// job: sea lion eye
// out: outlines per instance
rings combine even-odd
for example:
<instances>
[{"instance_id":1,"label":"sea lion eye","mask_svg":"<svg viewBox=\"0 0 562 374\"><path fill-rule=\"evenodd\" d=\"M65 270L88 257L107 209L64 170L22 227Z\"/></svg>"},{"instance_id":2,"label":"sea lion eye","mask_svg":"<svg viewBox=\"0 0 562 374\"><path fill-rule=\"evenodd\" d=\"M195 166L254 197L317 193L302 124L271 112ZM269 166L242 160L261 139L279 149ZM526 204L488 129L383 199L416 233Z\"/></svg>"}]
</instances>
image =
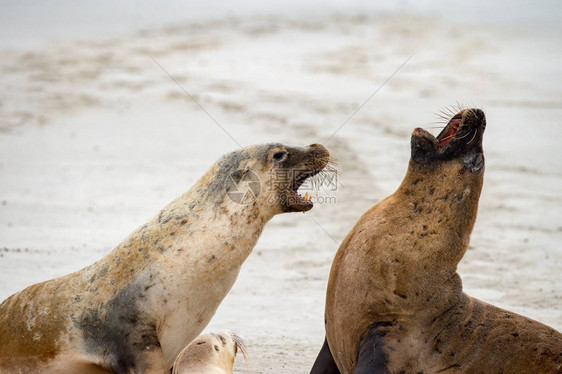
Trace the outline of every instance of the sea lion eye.
<instances>
[{"instance_id":1,"label":"sea lion eye","mask_svg":"<svg viewBox=\"0 0 562 374\"><path fill-rule=\"evenodd\" d=\"M273 159L276 161L280 161L284 159L286 157L287 153L288 152L275 152L277 153L273 154Z\"/></svg>"}]
</instances>

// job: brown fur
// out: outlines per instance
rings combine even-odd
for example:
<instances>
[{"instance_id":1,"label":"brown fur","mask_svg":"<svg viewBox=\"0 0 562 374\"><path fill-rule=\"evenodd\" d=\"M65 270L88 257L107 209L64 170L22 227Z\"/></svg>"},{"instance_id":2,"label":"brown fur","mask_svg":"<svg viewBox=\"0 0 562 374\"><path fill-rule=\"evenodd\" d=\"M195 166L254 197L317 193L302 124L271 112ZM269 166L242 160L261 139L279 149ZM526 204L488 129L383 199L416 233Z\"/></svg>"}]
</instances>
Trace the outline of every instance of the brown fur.
<instances>
[{"instance_id":1,"label":"brown fur","mask_svg":"<svg viewBox=\"0 0 562 374\"><path fill-rule=\"evenodd\" d=\"M449 160L426 163L411 159L406 177L396 192L375 205L362 216L342 243L334 259L328 285L325 316L327 341L335 362L342 373L351 373L355 370L362 341L371 333L378 337L377 353L384 373L554 373L562 367L562 334L547 326L519 315L503 310L463 294L461 280L457 272L457 265L468 247L471 232L476 218L479 198L483 181L483 172L471 172L460 156ZM416 129L413 140L417 136L426 136Z\"/></svg>"}]
</instances>

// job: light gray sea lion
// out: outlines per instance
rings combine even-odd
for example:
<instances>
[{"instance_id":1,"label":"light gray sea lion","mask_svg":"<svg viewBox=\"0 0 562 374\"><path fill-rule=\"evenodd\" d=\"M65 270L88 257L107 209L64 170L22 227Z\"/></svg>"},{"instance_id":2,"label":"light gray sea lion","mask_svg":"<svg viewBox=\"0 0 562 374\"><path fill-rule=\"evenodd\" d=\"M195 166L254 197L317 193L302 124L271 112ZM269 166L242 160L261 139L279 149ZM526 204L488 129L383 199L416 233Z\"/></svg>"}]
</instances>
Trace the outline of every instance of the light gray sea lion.
<instances>
[{"instance_id":1,"label":"light gray sea lion","mask_svg":"<svg viewBox=\"0 0 562 374\"><path fill-rule=\"evenodd\" d=\"M245 360L247 360L247 350L244 341L237 335L230 331L226 330L219 333L210 333L199 336L184 349L179 354L174 364L172 374L233 374L233 370L234 360L239 349L243 354Z\"/></svg>"},{"instance_id":2,"label":"light gray sea lion","mask_svg":"<svg viewBox=\"0 0 562 374\"><path fill-rule=\"evenodd\" d=\"M477 211L484 173L482 138L486 123L484 112L478 109L467 109L455 115L437 138L419 128L414 130L411 141L411 158L406 176L396 192L375 205L362 216L340 246L333 262L328 284L325 314L326 341L312 369L312 374L353 373L479 373L494 374L499 373L530 374L562 372L562 334L541 323L482 302L465 294L457 270L457 265L467 250Z\"/></svg>"},{"instance_id":3,"label":"light gray sea lion","mask_svg":"<svg viewBox=\"0 0 562 374\"><path fill-rule=\"evenodd\" d=\"M0 373L85 373L89 372L140 373L168 373L178 353L203 330L234 283L242 264L253 249L266 223L277 213L306 211L312 208L312 202L301 197L297 191L304 181L322 170L329 162L329 152L318 143L307 147L291 147L280 144L267 144L247 147L228 154L215 163L189 191L174 201L148 222L140 227L100 261L70 275L33 285L13 295L0 304Z\"/></svg>"}]
</instances>

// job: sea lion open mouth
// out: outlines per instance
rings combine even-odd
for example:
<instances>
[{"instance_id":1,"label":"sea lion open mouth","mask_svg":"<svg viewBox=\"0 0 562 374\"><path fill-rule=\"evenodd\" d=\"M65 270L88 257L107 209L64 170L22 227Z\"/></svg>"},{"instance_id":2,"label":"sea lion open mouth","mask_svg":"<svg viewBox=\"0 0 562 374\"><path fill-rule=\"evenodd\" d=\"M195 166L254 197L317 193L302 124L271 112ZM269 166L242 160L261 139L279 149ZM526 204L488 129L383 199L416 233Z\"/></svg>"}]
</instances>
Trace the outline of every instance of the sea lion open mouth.
<instances>
[{"instance_id":1,"label":"sea lion open mouth","mask_svg":"<svg viewBox=\"0 0 562 374\"><path fill-rule=\"evenodd\" d=\"M474 143L476 146L481 146L482 137L486 124L485 116L482 110L478 109L467 109L458 113L450 119L446 126L436 138L438 145L442 150L449 145L453 145L454 144L468 146Z\"/></svg>"},{"instance_id":2,"label":"sea lion open mouth","mask_svg":"<svg viewBox=\"0 0 562 374\"><path fill-rule=\"evenodd\" d=\"M442 131L437 137L439 147L443 147L451 141L454 137L463 121L462 115L463 114L459 113L453 117Z\"/></svg>"},{"instance_id":3,"label":"sea lion open mouth","mask_svg":"<svg viewBox=\"0 0 562 374\"><path fill-rule=\"evenodd\" d=\"M483 110L472 108L463 110L453 116L439 135L435 137L424 129L418 128L415 129L412 136L412 159L418 161L426 161L447 160L460 157L469 153L473 154L482 153L482 139L484 130L486 126L486 120Z\"/></svg>"},{"instance_id":4,"label":"sea lion open mouth","mask_svg":"<svg viewBox=\"0 0 562 374\"><path fill-rule=\"evenodd\" d=\"M293 206L298 205L305 207L311 207L305 210L307 210L313 207L313 203L311 200L312 196L308 192L303 196L298 193L298 189L303 185L306 180L313 177L322 171L324 169L318 169L312 171L306 172L302 172L294 179L290 188L289 187L289 192L294 201L292 203Z\"/></svg>"},{"instance_id":5,"label":"sea lion open mouth","mask_svg":"<svg viewBox=\"0 0 562 374\"><path fill-rule=\"evenodd\" d=\"M333 171L335 170L329 165L335 161L331 159L330 154L326 148L319 144L313 144L307 147L286 147L274 154L273 159L275 163L275 167L273 176L282 180L282 187L278 190L278 194L276 198L280 199L284 212L302 212L310 210L314 206L311 193L307 192L303 196L298 191L307 181L311 182L305 187L312 192L314 186L318 187L321 183L315 177L326 169Z\"/></svg>"}]
</instances>

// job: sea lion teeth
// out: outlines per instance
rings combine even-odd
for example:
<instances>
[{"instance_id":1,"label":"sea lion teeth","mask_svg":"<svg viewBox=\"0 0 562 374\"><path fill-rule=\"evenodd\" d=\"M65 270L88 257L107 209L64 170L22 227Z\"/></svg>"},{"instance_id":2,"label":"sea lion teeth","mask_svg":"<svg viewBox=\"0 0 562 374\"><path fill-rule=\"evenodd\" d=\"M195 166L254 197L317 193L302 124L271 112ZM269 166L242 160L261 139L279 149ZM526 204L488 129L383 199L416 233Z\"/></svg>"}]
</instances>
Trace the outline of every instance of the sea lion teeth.
<instances>
[{"instance_id":1,"label":"sea lion teeth","mask_svg":"<svg viewBox=\"0 0 562 374\"><path fill-rule=\"evenodd\" d=\"M556 373L562 366L562 334L543 324L472 298L463 292L461 280L455 269L467 249L475 220L484 176L484 157L482 147L482 137L486 124L484 113L478 109L466 109L457 114L436 138L422 129L414 129L411 141L411 158L406 176L395 193L376 204L361 217L342 243L334 259L327 287L325 317L326 340L312 369L311 374L424 373Z\"/></svg>"}]
</instances>

